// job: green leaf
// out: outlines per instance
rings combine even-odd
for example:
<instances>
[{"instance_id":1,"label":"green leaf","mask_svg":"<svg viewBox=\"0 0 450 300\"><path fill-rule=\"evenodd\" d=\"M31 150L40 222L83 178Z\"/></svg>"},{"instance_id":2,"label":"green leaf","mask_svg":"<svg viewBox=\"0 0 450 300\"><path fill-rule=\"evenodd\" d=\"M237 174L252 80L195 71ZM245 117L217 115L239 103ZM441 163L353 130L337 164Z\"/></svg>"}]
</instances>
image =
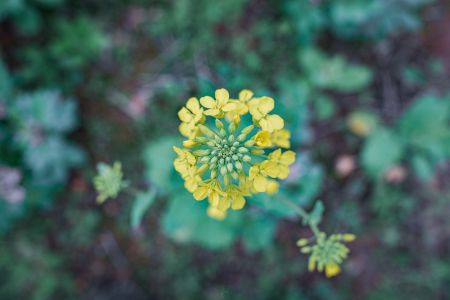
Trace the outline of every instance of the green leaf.
<instances>
[{"instance_id":1,"label":"green leaf","mask_svg":"<svg viewBox=\"0 0 450 300\"><path fill-rule=\"evenodd\" d=\"M390 130L380 128L376 130L369 136L364 145L361 155L362 164L364 168L370 176L376 178L382 175L382 173L399 161L401 159L404 148L398 137L394 135Z\"/></svg>"},{"instance_id":2,"label":"green leaf","mask_svg":"<svg viewBox=\"0 0 450 300\"><path fill-rule=\"evenodd\" d=\"M305 223L318 225L321 222L324 210L324 206L322 202L323 201L318 200L315 204L312 210L309 214L309 218L308 219Z\"/></svg>"},{"instance_id":3,"label":"green leaf","mask_svg":"<svg viewBox=\"0 0 450 300\"><path fill-rule=\"evenodd\" d=\"M206 201L200 202L194 200L191 194L184 191L179 193L170 200L169 206L163 216L162 223L163 229L166 235L178 242L183 243L191 242L200 244L211 249L216 249L228 247L237 237L240 226L238 226L242 217L241 213L235 213L231 212L227 218L223 221L218 221L207 216L206 211Z\"/></svg>"},{"instance_id":4,"label":"green leaf","mask_svg":"<svg viewBox=\"0 0 450 300\"><path fill-rule=\"evenodd\" d=\"M417 148L426 150L432 156L437 160L444 159L448 154L448 147L450 139L450 102L448 98L440 99L433 96L424 96L413 103L401 117L397 125L398 130L405 142Z\"/></svg>"},{"instance_id":5,"label":"green leaf","mask_svg":"<svg viewBox=\"0 0 450 300\"><path fill-rule=\"evenodd\" d=\"M372 78L372 73L370 69L362 65L352 64L348 62L342 57L337 55L332 57L327 56L327 55L314 47L301 51L299 59L305 71L311 82L319 88L336 90L342 92L356 92L361 90L371 82Z\"/></svg>"},{"instance_id":6,"label":"green leaf","mask_svg":"<svg viewBox=\"0 0 450 300\"><path fill-rule=\"evenodd\" d=\"M333 99L325 95L318 95L314 100L314 102L313 102L317 116L319 120L324 120L328 119L334 115L336 109L336 105L333 101Z\"/></svg>"},{"instance_id":7,"label":"green leaf","mask_svg":"<svg viewBox=\"0 0 450 300\"><path fill-rule=\"evenodd\" d=\"M414 155L411 161L413 169L414 169L416 175L421 179L425 181L427 181L431 179L434 173L434 167L432 163L430 162L424 157L420 155Z\"/></svg>"},{"instance_id":8,"label":"green leaf","mask_svg":"<svg viewBox=\"0 0 450 300\"><path fill-rule=\"evenodd\" d=\"M76 102L71 99L63 100L59 92L55 91L48 91L44 90L26 94L23 95L18 98L12 107L13 116L25 127L32 127L28 130L35 130L35 125L47 131L62 133L68 132L74 129L77 123L77 109Z\"/></svg>"},{"instance_id":9,"label":"green leaf","mask_svg":"<svg viewBox=\"0 0 450 300\"><path fill-rule=\"evenodd\" d=\"M7 101L7 97L10 95L12 87L12 81L9 73L4 63L3 62L1 55L0 56L0 104L1 102L5 102Z\"/></svg>"},{"instance_id":10,"label":"green leaf","mask_svg":"<svg viewBox=\"0 0 450 300\"><path fill-rule=\"evenodd\" d=\"M272 242L274 235L276 227L276 222L273 220L265 218L257 218L255 219L247 220L246 225L243 229L243 236L242 236L244 244L247 250L251 252L267 247Z\"/></svg>"},{"instance_id":11,"label":"green leaf","mask_svg":"<svg viewBox=\"0 0 450 300\"><path fill-rule=\"evenodd\" d=\"M156 189L150 189L150 190L146 192L142 192L137 194L132 206L131 213L131 226L134 228L138 227L145 213L149 208L152 204L156 198Z\"/></svg>"},{"instance_id":12,"label":"green leaf","mask_svg":"<svg viewBox=\"0 0 450 300\"><path fill-rule=\"evenodd\" d=\"M48 184L60 183L65 182L68 176L70 169L83 163L85 158L84 153L79 147L65 140L58 135L54 135L47 138L38 145L37 146L29 145L25 151L25 162L27 167L31 169L34 180L39 183Z\"/></svg>"},{"instance_id":13,"label":"green leaf","mask_svg":"<svg viewBox=\"0 0 450 300\"><path fill-rule=\"evenodd\" d=\"M150 142L146 147L144 151L144 159L146 166L146 176L148 180L162 189L166 193L174 190L174 187L177 183L181 188L182 182L178 174L174 171L173 162L176 156L172 146L181 144L181 140L182 139L168 136L161 139Z\"/></svg>"}]
</instances>

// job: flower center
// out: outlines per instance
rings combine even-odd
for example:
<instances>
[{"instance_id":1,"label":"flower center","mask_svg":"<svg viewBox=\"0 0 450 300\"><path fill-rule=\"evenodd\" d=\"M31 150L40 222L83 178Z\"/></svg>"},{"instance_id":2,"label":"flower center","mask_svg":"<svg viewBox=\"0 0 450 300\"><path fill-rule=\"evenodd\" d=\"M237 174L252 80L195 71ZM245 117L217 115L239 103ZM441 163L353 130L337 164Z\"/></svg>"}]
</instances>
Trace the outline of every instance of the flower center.
<instances>
[{"instance_id":1,"label":"flower center","mask_svg":"<svg viewBox=\"0 0 450 300\"><path fill-rule=\"evenodd\" d=\"M230 124L227 131L221 121L216 122L217 131L211 131L209 135L208 140L205 144L208 147L196 153L201 155L200 163L207 164L211 174L211 178L215 178L220 175L225 179L229 175L234 179L238 179L238 175L243 169L245 162L250 162L251 158L249 154L251 149L254 144L253 140L246 138L252 130L253 126L246 127L239 133L237 133L234 124Z\"/></svg>"}]
</instances>

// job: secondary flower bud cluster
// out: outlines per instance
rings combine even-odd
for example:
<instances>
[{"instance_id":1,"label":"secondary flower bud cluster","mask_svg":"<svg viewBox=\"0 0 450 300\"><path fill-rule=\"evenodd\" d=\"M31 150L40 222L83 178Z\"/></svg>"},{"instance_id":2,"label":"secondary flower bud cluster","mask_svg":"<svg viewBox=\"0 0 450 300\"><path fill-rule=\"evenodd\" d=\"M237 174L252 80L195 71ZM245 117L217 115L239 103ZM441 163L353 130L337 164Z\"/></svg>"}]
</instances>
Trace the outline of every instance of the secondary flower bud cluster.
<instances>
[{"instance_id":1,"label":"secondary flower bud cluster","mask_svg":"<svg viewBox=\"0 0 450 300\"><path fill-rule=\"evenodd\" d=\"M355 235L347 233L345 234L332 234L328 236L322 232L314 239L316 239L315 243L310 243L309 239L301 239L297 241L297 246L299 246L301 252L310 255L309 259L308 268L311 272L316 269L320 272L325 271L326 277L332 277L340 273L340 265L347 257L350 250L348 248L343 242L351 242L355 240Z\"/></svg>"},{"instance_id":2,"label":"secondary flower bud cluster","mask_svg":"<svg viewBox=\"0 0 450 300\"><path fill-rule=\"evenodd\" d=\"M228 209L241 209L245 204L245 198L259 192L273 193L277 191L279 185L277 179L285 179L289 173L289 165L295 161L295 153L291 151L282 152L280 148L290 148L290 132L284 129L284 120L278 115L269 113L274 109L274 99L267 97L253 97L253 92L246 90L241 91L238 99L230 99L228 91L220 89L215 91L215 98L207 96L199 99L191 98L178 113L181 123L179 127L180 133L188 139L183 142L184 148L173 147L178 156L174 162L175 169L179 172L185 182L186 189L191 192L196 200L203 200L207 198L209 203L208 215L218 219L224 219Z\"/></svg>"}]
</instances>

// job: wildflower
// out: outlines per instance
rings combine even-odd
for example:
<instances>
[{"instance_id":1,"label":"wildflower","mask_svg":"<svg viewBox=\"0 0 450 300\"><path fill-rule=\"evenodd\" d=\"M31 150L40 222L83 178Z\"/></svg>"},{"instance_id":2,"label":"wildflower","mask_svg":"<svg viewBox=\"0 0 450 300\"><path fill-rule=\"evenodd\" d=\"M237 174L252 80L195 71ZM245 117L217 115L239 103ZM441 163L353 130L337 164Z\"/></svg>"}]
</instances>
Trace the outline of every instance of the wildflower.
<instances>
[{"instance_id":1,"label":"wildflower","mask_svg":"<svg viewBox=\"0 0 450 300\"><path fill-rule=\"evenodd\" d=\"M282 129L281 130L277 130L272 133L270 137L270 141L277 146L284 148L290 148L290 137L291 139L290 133L288 130Z\"/></svg>"},{"instance_id":2,"label":"wildflower","mask_svg":"<svg viewBox=\"0 0 450 300\"><path fill-rule=\"evenodd\" d=\"M257 146L264 147L270 147L272 146L272 142L270 138L271 134L267 131L259 131L254 137L255 142Z\"/></svg>"},{"instance_id":3,"label":"wildflower","mask_svg":"<svg viewBox=\"0 0 450 300\"><path fill-rule=\"evenodd\" d=\"M232 111L236 108L236 104L231 102L229 98L229 94L227 90L223 89L218 89L220 90L216 90L215 95L216 100L209 96L201 97L200 102L207 110L203 113L208 116L219 117L223 117L224 113Z\"/></svg>"},{"instance_id":4,"label":"wildflower","mask_svg":"<svg viewBox=\"0 0 450 300\"><path fill-rule=\"evenodd\" d=\"M208 198L209 206L207 212L209 216L218 219L225 219L228 209L237 210L242 209L247 202L246 198L258 192L275 193L278 189L279 183L276 179L286 178L289 171L289 166L295 158L295 153L291 151L281 153L281 149L275 147L275 142L284 146L289 145L289 139L290 135L288 131L279 132L284 125L284 121L278 115L268 115L274 108L274 99L266 97L253 98L253 92L246 90L241 91L238 99L230 99L229 93L224 88L215 91L215 99L208 96L200 98L199 103L195 98L191 98L185 108L180 110L179 115L182 122L179 131L190 139L183 142L184 148L173 147L178 156L174 162L174 166L185 182L186 189L193 194L194 199L201 201Z\"/></svg>"},{"instance_id":5,"label":"wildflower","mask_svg":"<svg viewBox=\"0 0 450 300\"><path fill-rule=\"evenodd\" d=\"M290 171L288 166L295 162L295 152L291 151L287 151L282 153L280 148L269 154L269 159L263 162L262 166L266 171L269 176L273 178L286 179Z\"/></svg>"},{"instance_id":6,"label":"wildflower","mask_svg":"<svg viewBox=\"0 0 450 300\"><path fill-rule=\"evenodd\" d=\"M337 276L340 272L340 264L346 259L349 252L350 251L346 245L341 242L350 242L355 240L355 235L351 234L333 234L327 237L325 233L321 232L318 235L314 244L310 244L309 239L301 239L297 241L297 246L299 246L302 253L306 254L310 254L308 265L310 273L316 269L320 272L325 271L325 276L330 277Z\"/></svg>"},{"instance_id":7,"label":"wildflower","mask_svg":"<svg viewBox=\"0 0 450 300\"><path fill-rule=\"evenodd\" d=\"M242 90L239 94L239 99L237 100L231 100L230 102L234 103L236 108L226 114L226 116L229 121L240 122L240 116L245 115L248 111L248 101L252 99L253 95L253 92L249 90Z\"/></svg>"},{"instance_id":8,"label":"wildflower","mask_svg":"<svg viewBox=\"0 0 450 300\"><path fill-rule=\"evenodd\" d=\"M204 114L203 116L204 110L200 106L200 104L197 98L190 98L186 104L186 107L183 107L178 113L178 118L182 121L179 127L180 133L191 140L198 134L198 124L204 122Z\"/></svg>"},{"instance_id":9,"label":"wildflower","mask_svg":"<svg viewBox=\"0 0 450 300\"><path fill-rule=\"evenodd\" d=\"M269 179L267 177L268 175L264 168L263 169L261 164L257 165L253 165L250 169L249 174L249 179L252 180L254 189L258 192L265 192L267 189L269 183Z\"/></svg>"},{"instance_id":10,"label":"wildflower","mask_svg":"<svg viewBox=\"0 0 450 300\"><path fill-rule=\"evenodd\" d=\"M255 98L249 101L248 105L250 113L254 119L259 125L262 129L266 131L271 132L282 129L284 126L284 120L280 116L275 114L271 115L267 114L274 109L274 100L269 97L262 97L260 98Z\"/></svg>"}]
</instances>

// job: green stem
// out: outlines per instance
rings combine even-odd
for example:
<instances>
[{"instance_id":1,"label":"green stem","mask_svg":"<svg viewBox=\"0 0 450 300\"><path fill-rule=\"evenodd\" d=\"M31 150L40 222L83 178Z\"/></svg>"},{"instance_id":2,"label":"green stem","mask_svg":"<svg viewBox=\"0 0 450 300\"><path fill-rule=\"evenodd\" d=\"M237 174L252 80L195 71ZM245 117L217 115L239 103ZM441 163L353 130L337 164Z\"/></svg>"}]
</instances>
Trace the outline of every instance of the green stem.
<instances>
[{"instance_id":1,"label":"green stem","mask_svg":"<svg viewBox=\"0 0 450 300\"><path fill-rule=\"evenodd\" d=\"M316 223L312 223L309 221L310 217L309 213L301 207L297 205L297 204L290 200L285 198L279 198L279 200L285 204L293 209L308 225L316 238L320 235L320 231Z\"/></svg>"}]
</instances>

